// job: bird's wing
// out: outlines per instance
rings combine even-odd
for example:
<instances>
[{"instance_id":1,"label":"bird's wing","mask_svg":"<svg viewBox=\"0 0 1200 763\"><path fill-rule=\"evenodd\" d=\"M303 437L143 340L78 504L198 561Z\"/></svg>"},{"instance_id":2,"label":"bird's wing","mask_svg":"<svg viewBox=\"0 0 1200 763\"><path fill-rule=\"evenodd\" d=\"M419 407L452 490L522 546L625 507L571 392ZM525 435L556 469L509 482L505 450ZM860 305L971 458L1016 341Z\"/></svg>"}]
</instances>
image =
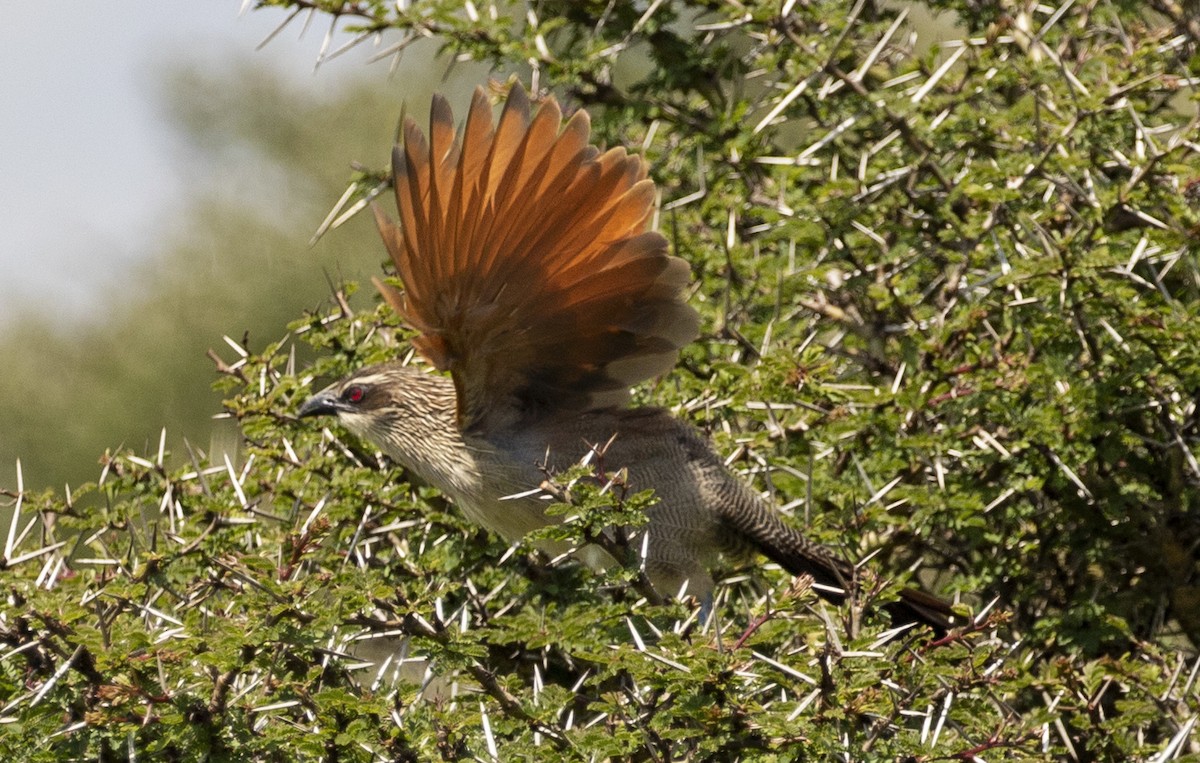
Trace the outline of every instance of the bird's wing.
<instances>
[{"instance_id":1,"label":"bird's wing","mask_svg":"<svg viewBox=\"0 0 1200 763\"><path fill-rule=\"evenodd\" d=\"M578 110L560 130L563 115L554 99L546 100L531 119L527 94L517 85L511 92L496 126L484 90L476 90L462 134L457 133L447 101L434 96L429 141L410 119L404 126L404 141L392 154L399 222L375 208L379 229L404 287L402 292L377 279L376 283L387 300L420 334L413 343L437 368L450 371L457 390L459 423L464 430L487 432L561 412L624 404L630 385L664 372L674 364L679 349L697 336L698 317L680 295L690 276L686 262L668 254L664 236L646 230L655 192L642 160L617 147L602 153L589 143L589 117Z\"/></svg>"}]
</instances>

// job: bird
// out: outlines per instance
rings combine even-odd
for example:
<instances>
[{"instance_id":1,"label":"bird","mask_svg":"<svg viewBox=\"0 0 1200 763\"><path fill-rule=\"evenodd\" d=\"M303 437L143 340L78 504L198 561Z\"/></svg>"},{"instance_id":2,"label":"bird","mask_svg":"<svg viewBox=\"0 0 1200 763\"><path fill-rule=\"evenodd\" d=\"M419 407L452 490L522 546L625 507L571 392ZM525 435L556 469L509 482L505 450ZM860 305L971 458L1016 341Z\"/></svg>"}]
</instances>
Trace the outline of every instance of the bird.
<instances>
[{"instance_id":1,"label":"bird","mask_svg":"<svg viewBox=\"0 0 1200 763\"><path fill-rule=\"evenodd\" d=\"M297 417L328 415L451 499L467 518L511 542L562 518L548 515L538 489L551 476L601 452L605 471L622 474L630 489L655 491L641 542L644 573L657 592L712 601L712 569L721 554L760 553L794 575L810 575L817 595L839 604L858 592L856 567L789 524L772 504L730 471L699 430L660 407L631 405L631 387L673 369L681 349L699 336L699 315L684 299L691 269L649 225L656 196L646 161L618 146L603 151L590 142L590 117L581 107L567 119L553 96L542 99L535 112L521 85L513 85L497 121L485 90L476 88L461 132L445 97L433 96L428 139L410 117L391 156L398 221L375 205L376 223L402 288L378 277L373 279L384 300L415 333L411 344L434 368L428 371L396 360L359 369L305 400ZM927 624L940 634L958 623L948 602L911 587L884 607L899 624Z\"/></svg>"}]
</instances>

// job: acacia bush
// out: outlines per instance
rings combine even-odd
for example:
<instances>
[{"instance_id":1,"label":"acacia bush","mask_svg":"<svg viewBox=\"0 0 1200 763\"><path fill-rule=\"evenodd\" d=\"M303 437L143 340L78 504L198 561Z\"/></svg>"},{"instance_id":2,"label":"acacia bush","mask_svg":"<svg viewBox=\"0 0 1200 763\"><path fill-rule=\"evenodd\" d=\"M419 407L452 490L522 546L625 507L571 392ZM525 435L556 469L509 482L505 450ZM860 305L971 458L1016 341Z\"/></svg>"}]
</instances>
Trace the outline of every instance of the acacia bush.
<instances>
[{"instance_id":1,"label":"acacia bush","mask_svg":"<svg viewBox=\"0 0 1200 763\"><path fill-rule=\"evenodd\" d=\"M98 481L67 495L11 489L0 636L0 743L18 759L422 760L427 759L1198 760L1200 601L1196 399L1200 386L1193 78L1198 29L1174 4L1076 3L1021 9L997 2L930 3L897 9L865 2L699 3L546 2L523 5L279 1L292 11L314 8L350 33L396 48L422 36L592 111L597 139L641 148L663 193L657 223L692 266L705 330L671 375L637 394L701 426L732 465L817 538L864 564L864 601L836 609L772 566L730 566L707 627L688 603L654 603L632 567L599 574L504 543L465 522L441 497L339 430L290 417L316 380L407 352L406 332L384 308L355 312L339 292L328 310L299 318L278 343L224 353L217 380L245 436L242 451L169 469L162 453L111 455ZM919 630L897 633L865 606L909 578L960 602L974 624L939 639ZM637 513L653 496L568 485L581 536L601 512ZM956 24L933 46L910 25L918 10L946 13ZM387 170L356 174L347 204L381 190ZM295 346L317 350L315 365L296 368Z\"/></svg>"}]
</instances>

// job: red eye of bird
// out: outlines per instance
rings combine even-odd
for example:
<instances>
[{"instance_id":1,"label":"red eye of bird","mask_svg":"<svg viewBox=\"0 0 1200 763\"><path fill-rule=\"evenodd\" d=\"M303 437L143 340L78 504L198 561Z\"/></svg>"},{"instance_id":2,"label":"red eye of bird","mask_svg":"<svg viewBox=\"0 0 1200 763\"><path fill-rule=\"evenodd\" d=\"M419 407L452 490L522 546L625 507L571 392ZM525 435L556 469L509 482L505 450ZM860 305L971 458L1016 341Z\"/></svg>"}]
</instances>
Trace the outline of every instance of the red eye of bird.
<instances>
[{"instance_id":1,"label":"red eye of bird","mask_svg":"<svg viewBox=\"0 0 1200 763\"><path fill-rule=\"evenodd\" d=\"M365 390L359 386L352 386L345 391L344 398L351 403L358 403L362 401L365 396Z\"/></svg>"}]
</instances>

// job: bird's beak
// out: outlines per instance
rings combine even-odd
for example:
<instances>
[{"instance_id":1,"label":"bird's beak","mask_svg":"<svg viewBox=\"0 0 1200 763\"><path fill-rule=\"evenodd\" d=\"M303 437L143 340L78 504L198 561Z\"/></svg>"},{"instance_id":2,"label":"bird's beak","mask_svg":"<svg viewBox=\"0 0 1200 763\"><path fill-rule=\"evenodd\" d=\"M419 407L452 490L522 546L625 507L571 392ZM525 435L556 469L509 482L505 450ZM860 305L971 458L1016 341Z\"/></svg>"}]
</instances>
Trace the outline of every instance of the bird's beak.
<instances>
[{"instance_id":1,"label":"bird's beak","mask_svg":"<svg viewBox=\"0 0 1200 763\"><path fill-rule=\"evenodd\" d=\"M313 416L336 414L342 409L338 399L331 391L327 389L311 397L302 404L297 413L298 418Z\"/></svg>"}]
</instances>

